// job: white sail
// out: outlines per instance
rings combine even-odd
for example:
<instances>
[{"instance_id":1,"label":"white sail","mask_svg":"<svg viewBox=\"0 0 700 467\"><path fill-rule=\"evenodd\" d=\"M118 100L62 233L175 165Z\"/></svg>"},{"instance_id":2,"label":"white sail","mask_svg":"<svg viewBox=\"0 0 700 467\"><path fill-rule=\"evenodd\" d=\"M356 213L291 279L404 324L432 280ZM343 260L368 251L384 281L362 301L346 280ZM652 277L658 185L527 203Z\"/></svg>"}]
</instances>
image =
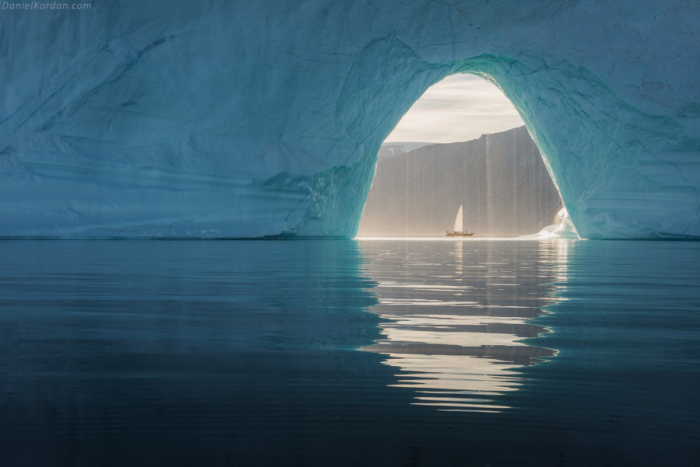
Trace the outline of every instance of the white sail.
<instances>
[{"instance_id":1,"label":"white sail","mask_svg":"<svg viewBox=\"0 0 700 467\"><path fill-rule=\"evenodd\" d=\"M463 208L461 204L455 220L454 229L455 232L462 232L463 230Z\"/></svg>"}]
</instances>

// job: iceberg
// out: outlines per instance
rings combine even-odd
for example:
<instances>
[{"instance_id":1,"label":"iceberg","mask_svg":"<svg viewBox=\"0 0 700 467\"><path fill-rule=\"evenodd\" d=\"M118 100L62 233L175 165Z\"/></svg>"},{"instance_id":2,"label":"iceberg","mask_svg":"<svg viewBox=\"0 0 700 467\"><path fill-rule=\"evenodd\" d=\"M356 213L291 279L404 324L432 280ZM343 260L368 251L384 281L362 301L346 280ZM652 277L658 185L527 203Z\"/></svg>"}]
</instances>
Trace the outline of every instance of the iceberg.
<instances>
[{"instance_id":1,"label":"iceberg","mask_svg":"<svg viewBox=\"0 0 700 467\"><path fill-rule=\"evenodd\" d=\"M642 0L555 2L516 0L497 2L411 0L374 2L262 0L255 2L95 1L89 9L3 9L0 13L0 237L259 237L280 235L353 237L356 233L382 142L425 89L452 73L472 73L495 83L516 106L541 153L579 235L584 238L700 238L700 63L696 55L700 23L700 9L683 0Z\"/></svg>"},{"instance_id":2,"label":"iceberg","mask_svg":"<svg viewBox=\"0 0 700 467\"><path fill-rule=\"evenodd\" d=\"M517 239L528 240L568 239L578 239L580 238L565 208L564 208L559 211L557 215L559 222L555 224L546 227L536 234L524 235L517 237Z\"/></svg>"}]
</instances>

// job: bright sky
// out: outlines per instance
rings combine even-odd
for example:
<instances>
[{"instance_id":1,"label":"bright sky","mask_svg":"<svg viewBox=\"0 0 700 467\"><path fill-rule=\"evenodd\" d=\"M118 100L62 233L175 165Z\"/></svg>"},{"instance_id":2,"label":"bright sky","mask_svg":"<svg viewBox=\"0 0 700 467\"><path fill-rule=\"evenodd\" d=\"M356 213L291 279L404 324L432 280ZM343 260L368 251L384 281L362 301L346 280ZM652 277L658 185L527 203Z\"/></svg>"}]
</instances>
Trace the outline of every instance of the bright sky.
<instances>
[{"instance_id":1,"label":"bright sky","mask_svg":"<svg viewBox=\"0 0 700 467\"><path fill-rule=\"evenodd\" d=\"M450 76L428 89L402 119L394 130L387 138L385 142L430 142L441 143L460 142L475 139L484 134L494 133L525 125L512 104L496 86L474 75L459 74Z\"/></svg>"}]
</instances>

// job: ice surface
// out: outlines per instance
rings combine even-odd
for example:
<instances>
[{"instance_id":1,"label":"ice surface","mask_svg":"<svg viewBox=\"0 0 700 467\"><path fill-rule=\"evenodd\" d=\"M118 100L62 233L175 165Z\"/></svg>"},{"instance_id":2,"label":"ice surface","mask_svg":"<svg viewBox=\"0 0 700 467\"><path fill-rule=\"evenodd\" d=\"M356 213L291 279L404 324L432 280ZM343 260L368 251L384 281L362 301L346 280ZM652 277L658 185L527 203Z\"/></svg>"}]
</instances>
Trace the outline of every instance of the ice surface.
<instances>
[{"instance_id":1,"label":"ice surface","mask_svg":"<svg viewBox=\"0 0 700 467\"><path fill-rule=\"evenodd\" d=\"M0 16L0 236L164 236L249 237L280 234L352 236L356 232L380 145L402 116L429 86L452 73L475 73L497 84L517 107L546 161L579 234L586 238L700 238L700 62L697 58L700 10L682 0L642 0L555 2L514 0L484 4L463 0L446 3L424 0L369 2L263 0L255 2L114 1L94 3L90 11L6 10Z\"/></svg>"},{"instance_id":2,"label":"ice surface","mask_svg":"<svg viewBox=\"0 0 700 467\"><path fill-rule=\"evenodd\" d=\"M549 239L554 239L558 238L565 239L578 239L580 238L565 208L563 208L558 214L560 221L559 223L552 225L546 227L536 234L520 236L518 239L532 240Z\"/></svg>"}]
</instances>

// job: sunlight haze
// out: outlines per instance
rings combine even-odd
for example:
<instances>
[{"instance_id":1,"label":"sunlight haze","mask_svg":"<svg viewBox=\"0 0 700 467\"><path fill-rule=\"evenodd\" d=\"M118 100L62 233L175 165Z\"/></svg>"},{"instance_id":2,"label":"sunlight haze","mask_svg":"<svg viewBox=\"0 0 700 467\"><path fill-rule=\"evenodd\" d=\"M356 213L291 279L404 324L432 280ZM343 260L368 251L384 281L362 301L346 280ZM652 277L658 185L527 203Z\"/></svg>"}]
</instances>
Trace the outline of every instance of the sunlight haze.
<instances>
[{"instance_id":1,"label":"sunlight haze","mask_svg":"<svg viewBox=\"0 0 700 467\"><path fill-rule=\"evenodd\" d=\"M404 116L391 134L387 137L386 142L430 142L441 143L462 142L478 138L483 134L490 134L525 125L513 105L496 86L477 76L464 74L456 74L448 77L428 89Z\"/></svg>"}]
</instances>

